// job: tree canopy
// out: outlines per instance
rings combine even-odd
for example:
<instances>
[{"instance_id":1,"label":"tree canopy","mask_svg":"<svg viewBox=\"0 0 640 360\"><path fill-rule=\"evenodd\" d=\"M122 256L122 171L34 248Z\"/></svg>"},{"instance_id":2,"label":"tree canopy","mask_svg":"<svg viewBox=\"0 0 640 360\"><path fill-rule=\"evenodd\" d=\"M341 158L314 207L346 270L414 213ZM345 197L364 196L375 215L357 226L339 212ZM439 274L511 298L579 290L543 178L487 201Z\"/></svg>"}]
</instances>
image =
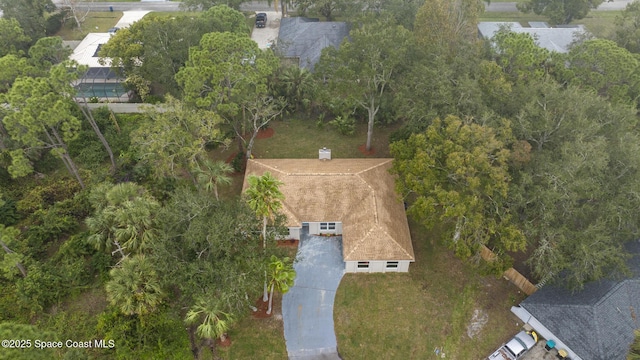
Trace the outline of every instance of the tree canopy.
<instances>
[{"instance_id":1,"label":"tree canopy","mask_svg":"<svg viewBox=\"0 0 640 360\"><path fill-rule=\"evenodd\" d=\"M425 132L411 135L408 140L391 144L391 152L394 157L393 173L398 174L397 191L413 200L407 212L430 228L440 223L451 224L445 236L446 240L459 256L466 258L477 252L480 245L487 245L499 251L512 251L525 249L525 237L511 221L511 215L506 203L509 185L508 162L510 154L504 142L510 139L502 139L489 127L474 123L471 119L463 120L454 116L449 116L442 120L436 118ZM509 122L502 123L504 133L509 134Z\"/></svg>"},{"instance_id":2,"label":"tree canopy","mask_svg":"<svg viewBox=\"0 0 640 360\"><path fill-rule=\"evenodd\" d=\"M573 20L577 20L585 18L591 9L597 8L604 0L528 0L528 1L516 4L519 10L526 13L533 12L538 15L542 15L548 18L552 24L558 25L571 23Z\"/></svg>"},{"instance_id":3,"label":"tree canopy","mask_svg":"<svg viewBox=\"0 0 640 360\"><path fill-rule=\"evenodd\" d=\"M207 11L196 15L145 17L128 28L122 29L115 34L110 41L101 48L100 55L111 59L111 66L118 71L122 70L138 93L143 96L145 89L140 87L140 83L135 81L136 77L144 79L149 85L153 84L161 86L168 93L177 96L179 92L175 76L188 60L190 48L199 44L201 37L206 33L226 31L243 34L247 34L248 30L245 19L243 14L224 5L213 7Z\"/></svg>"}]
</instances>

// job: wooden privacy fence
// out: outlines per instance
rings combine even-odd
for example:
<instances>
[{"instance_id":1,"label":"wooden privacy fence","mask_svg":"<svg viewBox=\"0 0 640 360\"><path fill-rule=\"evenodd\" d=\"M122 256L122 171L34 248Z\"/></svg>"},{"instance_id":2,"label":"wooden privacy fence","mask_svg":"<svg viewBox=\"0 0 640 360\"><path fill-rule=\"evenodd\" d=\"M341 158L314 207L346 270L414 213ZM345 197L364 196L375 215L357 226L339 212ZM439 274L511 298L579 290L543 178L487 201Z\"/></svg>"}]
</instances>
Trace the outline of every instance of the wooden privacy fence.
<instances>
[{"instance_id":1,"label":"wooden privacy fence","mask_svg":"<svg viewBox=\"0 0 640 360\"><path fill-rule=\"evenodd\" d=\"M513 268L508 268L502 275L527 295L533 294L538 288L534 285L525 277ZM498 257L490 249L483 245L481 246L480 253L481 257L486 261L490 262L495 260Z\"/></svg>"}]
</instances>

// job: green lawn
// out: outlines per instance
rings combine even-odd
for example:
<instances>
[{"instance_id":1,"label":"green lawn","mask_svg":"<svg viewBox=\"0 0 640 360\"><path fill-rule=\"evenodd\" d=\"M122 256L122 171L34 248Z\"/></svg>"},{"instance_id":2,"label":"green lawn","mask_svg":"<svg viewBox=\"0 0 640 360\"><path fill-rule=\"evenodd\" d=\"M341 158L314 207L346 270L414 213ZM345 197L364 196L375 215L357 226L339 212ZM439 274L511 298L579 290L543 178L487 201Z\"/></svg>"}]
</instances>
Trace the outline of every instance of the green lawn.
<instances>
[{"instance_id":1,"label":"green lawn","mask_svg":"<svg viewBox=\"0 0 640 360\"><path fill-rule=\"evenodd\" d=\"M368 358L393 359L414 359L435 357L434 351L437 347L446 354L446 358L466 360L483 359L502 343L514 335L521 324L516 325L518 319L510 313L509 308L524 298L515 287L505 280L479 275L476 268L455 258L450 251L440 244L439 233L427 231L419 225L409 222L417 261L411 265L409 274L348 274L343 278L336 295L334 318L339 352L344 359ZM474 322L480 325L484 321L473 321L474 313L478 314L477 318L486 320L472 339L468 335L468 327Z\"/></svg>"},{"instance_id":2,"label":"green lawn","mask_svg":"<svg viewBox=\"0 0 640 360\"><path fill-rule=\"evenodd\" d=\"M361 123L357 124L356 133L352 136L340 135L335 129L328 125L318 129L313 120L295 120L275 121L269 124L275 130L274 137L258 140L255 145L253 153L256 158L317 158L319 148L326 147L332 150L332 158L355 158L364 157L363 153L358 150L358 146L366 143L366 124ZM388 139L393 127L385 127L377 125L374 130L372 145L375 150L374 157L389 157L388 144Z\"/></svg>"},{"instance_id":3,"label":"green lawn","mask_svg":"<svg viewBox=\"0 0 640 360\"><path fill-rule=\"evenodd\" d=\"M62 37L63 40L81 40L89 33L104 33L110 28L114 27L124 13L121 12L90 12L88 15L82 27L82 31L79 31L74 25L73 21L67 21L66 23L56 35Z\"/></svg>"}]
</instances>

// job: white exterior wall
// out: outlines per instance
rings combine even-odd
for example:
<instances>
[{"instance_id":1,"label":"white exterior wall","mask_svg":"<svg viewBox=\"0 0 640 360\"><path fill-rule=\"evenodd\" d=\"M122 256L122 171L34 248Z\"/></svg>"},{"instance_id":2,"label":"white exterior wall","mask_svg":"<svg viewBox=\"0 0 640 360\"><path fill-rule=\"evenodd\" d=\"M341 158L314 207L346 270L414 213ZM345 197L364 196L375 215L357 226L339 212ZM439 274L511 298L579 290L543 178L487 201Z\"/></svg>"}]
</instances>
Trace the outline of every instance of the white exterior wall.
<instances>
[{"instance_id":1,"label":"white exterior wall","mask_svg":"<svg viewBox=\"0 0 640 360\"><path fill-rule=\"evenodd\" d=\"M408 272L409 268L410 260L406 260L402 261L398 261L398 268L386 268L387 261L369 261L369 268L358 268L358 261L345 261L345 271L349 273L375 273L398 272Z\"/></svg>"},{"instance_id":2,"label":"white exterior wall","mask_svg":"<svg viewBox=\"0 0 640 360\"><path fill-rule=\"evenodd\" d=\"M328 234L342 234L342 224L341 222L331 221L326 221L328 224L328 222L335 223L335 230L320 230L320 222L310 222L308 223L309 227L309 234L313 235ZM325 222L324 220L323 223Z\"/></svg>"},{"instance_id":3,"label":"white exterior wall","mask_svg":"<svg viewBox=\"0 0 640 360\"><path fill-rule=\"evenodd\" d=\"M301 227L289 227L289 235L288 239L291 239L300 240L300 237Z\"/></svg>"},{"instance_id":4,"label":"white exterior wall","mask_svg":"<svg viewBox=\"0 0 640 360\"><path fill-rule=\"evenodd\" d=\"M538 320L527 311L526 309L519 306L514 306L510 308L512 313L513 313L525 323L529 324L540 336L547 340L553 340L556 344L556 349L563 349L567 351L570 359L577 360L584 360L576 354L565 344L560 340L548 329Z\"/></svg>"}]
</instances>

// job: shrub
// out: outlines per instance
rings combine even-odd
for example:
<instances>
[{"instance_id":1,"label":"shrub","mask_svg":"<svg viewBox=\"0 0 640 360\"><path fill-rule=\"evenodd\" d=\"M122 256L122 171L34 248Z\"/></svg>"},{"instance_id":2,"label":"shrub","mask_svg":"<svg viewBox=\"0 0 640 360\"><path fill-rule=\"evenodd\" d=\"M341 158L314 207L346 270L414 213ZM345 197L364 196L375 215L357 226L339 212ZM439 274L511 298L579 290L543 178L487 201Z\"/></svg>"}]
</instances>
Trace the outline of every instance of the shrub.
<instances>
[{"instance_id":1,"label":"shrub","mask_svg":"<svg viewBox=\"0 0 640 360\"><path fill-rule=\"evenodd\" d=\"M231 166L232 166L235 172L242 172L244 169L246 157L246 153L244 152L238 152L235 156L231 162Z\"/></svg>"},{"instance_id":2,"label":"shrub","mask_svg":"<svg viewBox=\"0 0 640 360\"><path fill-rule=\"evenodd\" d=\"M0 224L7 226L11 226L16 224L20 219L19 215L16 208L16 201L12 199L5 199L3 204L0 207Z\"/></svg>"},{"instance_id":3,"label":"shrub","mask_svg":"<svg viewBox=\"0 0 640 360\"><path fill-rule=\"evenodd\" d=\"M44 185L34 186L21 200L16 203L16 209L21 213L26 215L41 209L46 209L60 201L71 198L81 189L79 183L74 180L68 179L63 179L59 180L56 180Z\"/></svg>"},{"instance_id":4,"label":"shrub","mask_svg":"<svg viewBox=\"0 0 640 360\"><path fill-rule=\"evenodd\" d=\"M355 131L355 120L348 116L337 116L335 119L330 121L329 125L333 126L337 129L340 134L345 135L353 135Z\"/></svg>"},{"instance_id":5,"label":"shrub","mask_svg":"<svg viewBox=\"0 0 640 360\"><path fill-rule=\"evenodd\" d=\"M52 36L56 34L61 28L64 22L64 20L67 14L67 10L62 10L48 16L45 23L45 32L47 36Z\"/></svg>"}]
</instances>

